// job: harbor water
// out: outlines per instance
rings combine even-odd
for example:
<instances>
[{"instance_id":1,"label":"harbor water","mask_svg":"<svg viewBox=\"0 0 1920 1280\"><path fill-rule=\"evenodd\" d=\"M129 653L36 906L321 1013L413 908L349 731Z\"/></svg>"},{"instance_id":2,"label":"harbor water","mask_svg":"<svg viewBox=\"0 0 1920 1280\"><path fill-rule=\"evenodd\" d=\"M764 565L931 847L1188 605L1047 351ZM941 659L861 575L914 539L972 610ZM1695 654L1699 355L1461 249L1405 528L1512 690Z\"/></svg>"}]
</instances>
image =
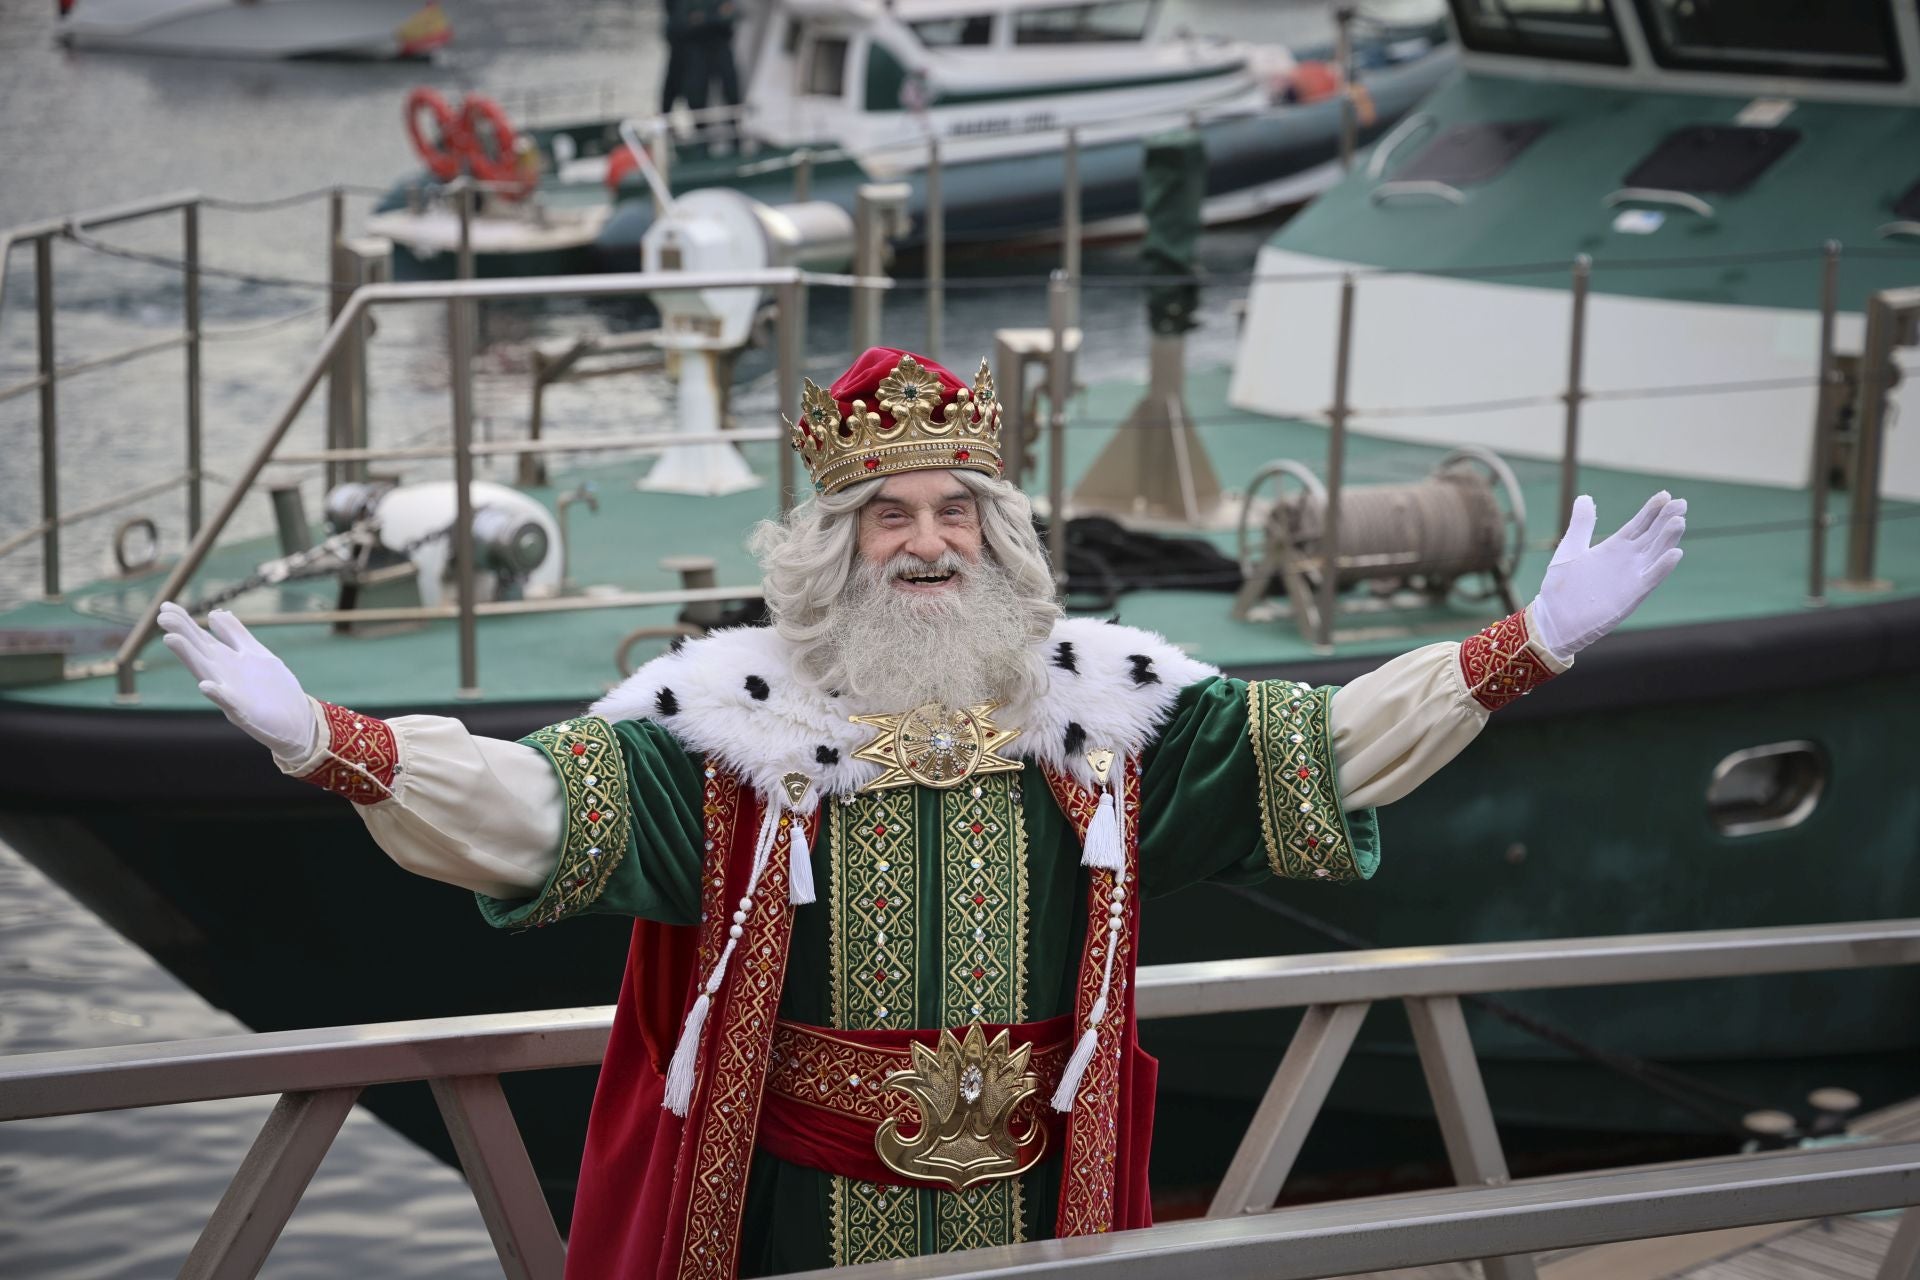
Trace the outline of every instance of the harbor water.
<instances>
[{"instance_id":1,"label":"harbor water","mask_svg":"<svg viewBox=\"0 0 1920 1280\"><path fill-rule=\"evenodd\" d=\"M264 63L69 53L53 42L54 7L43 0L0 0L0 228L182 189L245 204L338 183L381 188L415 166L399 119L402 96L416 83L499 94L556 83L654 86L663 57L657 2L447 0L456 42L432 64ZM174 1274L268 1110L268 1098L10 1124L0 1128L0 1276L97 1280ZM210 207L202 216L205 433L210 505L286 402L325 325L324 199L276 208ZM0 1055L216 1035L245 1029L195 995L0 845ZM460 1178L364 1113L349 1121L266 1268L269 1277L498 1275L484 1229ZM170 351L59 386L59 486L69 508L149 483L184 469L181 354ZM183 294L177 216L103 230L96 245L56 245L57 357L64 363L151 341L179 327ZM384 312L370 353L374 441L387 445L446 441L450 414L442 309ZM548 337L631 327L632 309L565 305L490 309L476 366L476 418L481 437L525 430L529 344ZM970 369L1000 326L1045 323L1044 277L1055 258L1045 251L955 261L941 358ZM548 398L547 417L571 434L643 430L672 411L666 381L637 375L557 388ZM1295 44L1331 38L1322 0L1173 0L1160 23ZM25 395L0 406L0 539L39 519L38 403ZM1203 246L1204 265L1218 276L1191 347L1195 364L1225 364L1233 350L1235 285L1270 226L1210 233ZM1084 377L1141 376L1147 331L1138 293L1114 291L1087 308ZM30 249L13 253L0 312L0 384L33 374L36 359L34 271ZM81 524L65 532L61 569L70 583L106 574L117 516ZM735 418L757 425L777 411L765 355L742 361ZM830 378L848 355L829 300L810 326L809 372ZM0 605L34 597L43 575L35 546L0 560ZM155 520L161 554L178 554L185 542L184 502L175 492L130 510ZM896 345L920 345L922 296L911 288L888 300L887 331ZM1132 247L1091 247L1089 273L1131 271ZM266 532L271 514L264 500L243 506L236 533ZM295 429L295 442L318 444L322 410L317 399ZM368 206L363 196L350 204L349 230Z\"/></svg>"}]
</instances>

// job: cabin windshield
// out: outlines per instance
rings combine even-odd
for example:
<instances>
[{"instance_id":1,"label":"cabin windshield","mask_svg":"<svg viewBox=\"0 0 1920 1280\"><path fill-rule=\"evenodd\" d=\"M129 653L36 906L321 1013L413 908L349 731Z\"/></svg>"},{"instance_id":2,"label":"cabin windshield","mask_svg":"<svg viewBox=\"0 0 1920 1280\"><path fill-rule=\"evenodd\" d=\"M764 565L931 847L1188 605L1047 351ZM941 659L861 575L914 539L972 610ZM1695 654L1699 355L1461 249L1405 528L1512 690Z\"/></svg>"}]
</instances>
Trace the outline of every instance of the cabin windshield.
<instances>
[{"instance_id":1,"label":"cabin windshield","mask_svg":"<svg viewBox=\"0 0 1920 1280\"><path fill-rule=\"evenodd\" d=\"M1153 0L1105 0L1100 3L1087 3L1018 10L1014 16L1014 42L1021 45L1120 42L1138 42L1143 40L1154 8Z\"/></svg>"},{"instance_id":2,"label":"cabin windshield","mask_svg":"<svg viewBox=\"0 0 1920 1280\"><path fill-rule=\"evenodd\" d=\"M1628 65L1627 55L1607 0L1449 0L1463 44L1469 49L1481 52Z\"/></svg>"},{"instance_id":3,"label":"cabin windshield","mask_svg":"<svg viewBox=\"0 0 1920 1280\"><path fill-rule=\"evenodd\" d=\"M1636 0L1653 58L1662 67L1676 69L1898 82L1903 76L1889 0Z\"/></svg>"},{"instance_id":4,"label":"cabin windshield","mask_svg":"<svg viewBox=\"0 0 1920 1280\"><path fill-rule=\"evenodd\" d=\"M926 48L943 48L987 46L991 44L993 19L991 14L975 14L919 21L910 24L911 30Z\"/></svg>"}]
</instances>

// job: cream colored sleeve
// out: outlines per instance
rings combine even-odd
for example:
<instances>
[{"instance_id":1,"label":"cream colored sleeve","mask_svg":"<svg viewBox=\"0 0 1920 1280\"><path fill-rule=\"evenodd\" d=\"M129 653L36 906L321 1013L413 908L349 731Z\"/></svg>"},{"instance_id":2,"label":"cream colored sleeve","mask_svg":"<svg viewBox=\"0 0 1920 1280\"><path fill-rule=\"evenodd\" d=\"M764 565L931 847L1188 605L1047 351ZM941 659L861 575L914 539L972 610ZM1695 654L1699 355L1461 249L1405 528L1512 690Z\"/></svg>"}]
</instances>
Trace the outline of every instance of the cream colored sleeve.
<instances>
[{"instance_id":1,"label":"cream colored sleeve","mask_svg":"<svg viewBox=\"0 0 1920 1280\"><path fill-rule=\"evenodd\" d=\"M398 760L389 797L374 804L355 806L376 842L399 866L420 875L504 899L524 898L540 892L556 865L564 825L560 782L544 755L522 744L472 735L458 719L433 716L403 716L387 721L395 734ZM291 763L275 758L283 771L301 777L325 764L328 735L320 705L314 704L320 746L305 760Z\"/></svg>"},{"instance_id":2,"label":"cream colored sleeve","mask_svg":"<svg viewBox=\"0 0 1920 1280\"><path fill-rule=\"evenodd\" d=\"M1330 703L1329 721L1342 805L1350 811L1386 805L1407 795L1446 764L1480 733L1491 713L1468 692L1456 642L1430 644L1398 656L1337 690ZM1528 648L1556 675L1572 665L1558 661L1535 641Z\"/></svg>"}]
</instances>

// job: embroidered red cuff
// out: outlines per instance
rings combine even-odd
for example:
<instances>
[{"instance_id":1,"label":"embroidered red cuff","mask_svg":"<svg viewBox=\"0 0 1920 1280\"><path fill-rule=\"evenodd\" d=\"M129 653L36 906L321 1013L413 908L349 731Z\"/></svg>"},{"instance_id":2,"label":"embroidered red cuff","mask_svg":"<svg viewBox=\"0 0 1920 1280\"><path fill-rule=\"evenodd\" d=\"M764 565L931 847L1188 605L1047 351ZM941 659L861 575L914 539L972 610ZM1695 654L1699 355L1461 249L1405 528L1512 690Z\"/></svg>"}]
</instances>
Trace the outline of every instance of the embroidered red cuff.
<instances>
[{"instance_id":1,"label":"embroidered red cuff","mask_svg":"<svg viewBox=\"0 0 1920 1280\"><path fill-rule=\"evenodd\" d=\"M1487 710L1495 711L1551 679L1556 674L1529 646L1529 632L1526 612L1522 610L1490 626L1461 644L1459 656L1462 673L1468 692Z\"/></svg>"},{"instance_id":2,"label":"embroidered red cuff","mask_svg":"<svg viewBox=\"0 0 1920 1280\"><path fill-rule=\"evenodd\" d=\"M321 766L301 779L362 805L373 804L388 797L397 767L397 741L387 722L320 701L326 722L329 756Z\"/></svg>"}]
</instances>

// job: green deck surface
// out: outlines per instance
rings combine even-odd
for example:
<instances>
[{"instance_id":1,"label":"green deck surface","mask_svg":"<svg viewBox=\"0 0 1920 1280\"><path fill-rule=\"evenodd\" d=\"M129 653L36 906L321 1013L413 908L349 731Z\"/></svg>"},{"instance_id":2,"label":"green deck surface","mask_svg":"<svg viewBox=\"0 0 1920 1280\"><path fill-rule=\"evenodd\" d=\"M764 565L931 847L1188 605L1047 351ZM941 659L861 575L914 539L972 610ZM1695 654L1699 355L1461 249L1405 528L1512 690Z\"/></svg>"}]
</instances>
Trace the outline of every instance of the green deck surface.
<instances>
[{"instance_id":1,"label":"green deck surface","mask_svg":"<svg viewBox=\"0 0 1920 1280\"><path fill-rule=\"evenodd\" d=\"M1626 625L1651 627L1767 616L1804 609L1810 499L1805 492L1689 480L1672 486L1691 503L1686 559L1672 580ZM571 512L574 582L652 591L677 585L657 562L667 555L712 554L722 585L758 582L742 538L751 524L771 511L772 487L720 499L636 492L631 483L651 461L596 468L601 512ZM670 621L675 610L655 607L480 620L479 683L486 701L588 700L616 681L615 648L631 628ZM447 621L378 637L339 637L323 626L281 626L262 633L315 695L371 711L456 701L456 629ZM1259 624L1234 622L1226 594L1155 591L1123 596L1119 620L1161 632L1199 657L1228 668L1317 657L1287 618ZM1320 471L1328 441L1324 428L1237 412L1226 404L1227 372L1221 369L1191 377L1188 400L1217 470L1229 487L1266 460L1295 457ZM1437 639L1460 638L1497 614L1492 603L1482 607L1344 617L1339 655L1388 655ZM153 576L74 590L62 604L27 604L0 615L0 629L67 629L130 621L162 580ZM1920 579L1920 504L1888 504L1881 531L1879 571L1894 587L1872 594L1831 593L1833 608L1916 593ZM1556 535L1557 464L1512 460L1532 514L1518 588L1523 602L1536 589ZM1140 393L1138 385L1093 386L1075 406L1069 434L1069 470L1077 478ZM1346 472L1349 485L1411 480L1426 474L1442 451L1355 435ZM1625 521L1664 478L1588 467L1581 485L1597 499L1603 534ZM185 670L157 643L146 651L139 708L160 710L205 707ZM83 707L112 706L113 681L103 677L5 691L4 698ZM265 540L223 548L187 594L190 599L242 576L275 551ZM322 582L260 592L238 602L238 613L332 606L332 585ZM772 475L772 445L746 448L756 470ZM1843 526L1829 539L1829 571L1838 574L1845 542ZM535 495L546 502L584 476L570 473ZM1844 520L1844 498L1834 495L1834 516Z\"/></svg>"},{"instance_id":2,"label":"green deck surface","mask_svg":"<svg viewBox=\"0 0 1920 1280\"><path fill-rule=\"evenodd\" d=\"M1668 208L1665 223L1651 235L1613 231L1617 210L1602 203L1671 131L1693 124L1730 124L1754 95L1726 96L1593 87L1466 74L1438 90L1419 109L1435 119L1436 129L1398 148L1383 179L1390 181L1440 132L1459 124L1488 121L1545 121L1550 127L1492 181L1463 188L1463 206L1419 196L1372 204L1373 181L1356 177L1333 188L1288 224L1273 242L1280 248L1331 260L1413 271L1469 270L1514 264L1554 264L1535 274L1499 274L1502 283L1565 288L1567 263L1582 252L1594 258L1593 289L1630 296L1818 310L1820 281L1819 246L1831 238L1843 243L1840 306L1858 312L1871 290L1920 282L1920 250L1913 241L1880 239L1878 229L1896 217L1891 206L1920 175L1920 111L1913 107L1799 102L1778 127L1800 133L1798 142L1741 194L1708 196L1713 218ZM1633 264L1722 255L1769 254L1803 250L1801 260L1650 267Z\"/></svg>"}]
</instances>

